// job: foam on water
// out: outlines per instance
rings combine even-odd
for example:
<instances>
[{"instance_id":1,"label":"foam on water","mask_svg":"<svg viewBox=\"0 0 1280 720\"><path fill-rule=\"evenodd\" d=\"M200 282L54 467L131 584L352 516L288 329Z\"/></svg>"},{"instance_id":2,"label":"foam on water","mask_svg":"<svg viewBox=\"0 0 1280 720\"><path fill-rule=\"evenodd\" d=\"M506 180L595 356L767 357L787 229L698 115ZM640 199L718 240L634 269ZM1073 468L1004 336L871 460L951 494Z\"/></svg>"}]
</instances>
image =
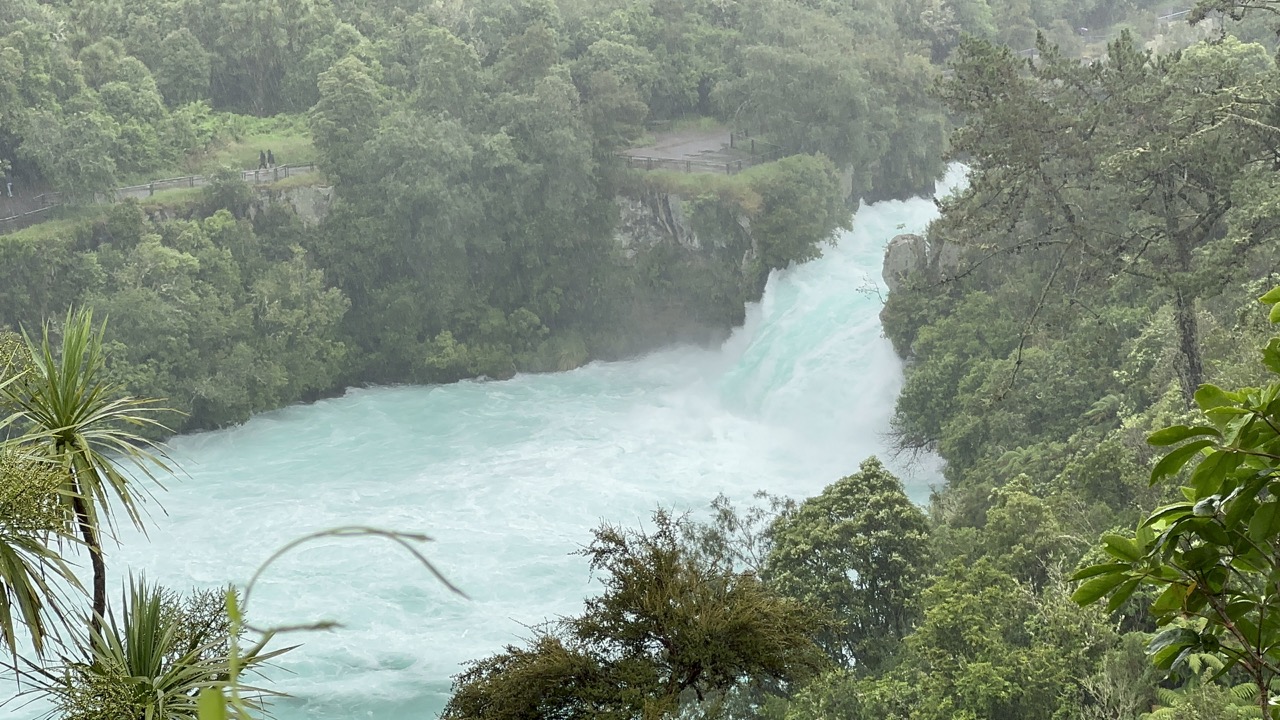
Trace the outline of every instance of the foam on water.
<instances>
[{"instance_id":1,"label":"foam on water","mask_svg":"<svg viewBox=\"0 0 1280 720\"><path fill-rule=\"evenodd\" d=\"M168 515L156 514L149 538L126 534L121 548L109 552L108 564L122 574L126 567L177 588L242 581L276 548L303 533L344 524L426 532L436 539L427 554L472 600L454 597L390 543L373 540L316 542L284 558L265 575L249 610L258 625L336 619L345 626L335 632L308 635L272 675L297 698L276 708L280 720L406 720L432 717L442 707L459 664L527 637L526 625L575 611L592 588L583 558L573 555L601 520L640 525L657 506L700 512L718 492L745 501L758 488L799 498L813 494L883 448L894 399L901 385L901 366L879 328L883 244L896 233L922 230L936 212L931 200L878 203L857 212L855 227L819 260L775 275L746 324L721 349L674 348L628 362L596 363L572 372L442 386L350 390L345 396L263 415L238 428L174 439L171 453L187 475L161 497ZM918 470L906 477L914 498L923 500L933 473ZM958 168L941 185L959 182Z\"/></svg>"}]
</instances>

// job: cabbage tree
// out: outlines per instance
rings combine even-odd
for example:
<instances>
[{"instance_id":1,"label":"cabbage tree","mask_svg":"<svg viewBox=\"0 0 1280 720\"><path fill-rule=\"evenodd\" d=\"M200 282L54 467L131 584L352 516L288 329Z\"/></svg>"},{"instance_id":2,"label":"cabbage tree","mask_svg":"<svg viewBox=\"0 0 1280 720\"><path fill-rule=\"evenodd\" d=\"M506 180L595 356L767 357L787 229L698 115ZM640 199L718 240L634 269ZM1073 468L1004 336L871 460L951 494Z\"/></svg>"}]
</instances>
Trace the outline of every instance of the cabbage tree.
<instances>
[{"instance_id":1,"label":"cabbage tree","mask_svg":"<svg viewBox=\"0 0 1280 720\"><path fill-rule=\"evenodd\" d=\"M106 574L101 534L114 531L113 505L118 505L134 525L143 530L137 482L126 466L153 480L155 470L168 471L155 445L138 432L150 429L166 429L153 417L158 411L153 401L127 396L104 376L106 361L103 345L104 324L94 328L91 310L69 310L59 341L54 339L53 327L46 322L39 340L23 333L29 356L27 369L18 380L0 388L0 399L14 411L2 423L18 435L13 442L22 453L49 462L63 472L58 495L67 528L78 534L89 553L93 578L91 626L97 630L106 611Z\"/></svg>"}]
</instances>

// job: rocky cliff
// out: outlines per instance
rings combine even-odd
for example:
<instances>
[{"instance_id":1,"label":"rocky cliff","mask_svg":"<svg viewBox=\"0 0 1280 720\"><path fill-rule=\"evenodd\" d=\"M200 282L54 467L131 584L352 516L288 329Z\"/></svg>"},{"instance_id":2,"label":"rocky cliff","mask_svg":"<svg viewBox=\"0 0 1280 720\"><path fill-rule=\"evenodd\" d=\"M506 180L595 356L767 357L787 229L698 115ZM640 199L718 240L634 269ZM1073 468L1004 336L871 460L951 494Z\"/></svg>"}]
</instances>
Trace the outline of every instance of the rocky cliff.
<instances>
[{"instance_id":1,"label":"rocky cliff","mask_svg":"<svg viewBox=\"0 0 1280 720\"><path fill-rule=\"evenodd\" d=\"M301 185L278 187L268 185L257 188L255 201L250 207L250 216L254 215L262 205L269 204L281 205L289 208L307 225L316 225L323 221L327 215L334 199L334 190L332 186L309 185Z\"/></svg>"},{"instance_id":2,"label":"rocky cliff","mask_svg":"<svg viewBox=\"0 0 1280 720\"><path fill-rule=\"evenodd\" d=\"M929 282L940 282L954 276L959 267L959 247L941 242L930 242L927 237L915 234L901 234L891 239L886 247L882 272L882 277L891 293L913 277Z\"/></svg>"},{"instance_id":3,"label":"rocky cliff","mask_svg":"<svg viewBox=\"0 0 1280 720\"><path fill-rule=\"evenodd\" d=\"M619 218L614 237L623 271L629 276L632 297L631 328L637 345L654 345L672 342L714 342L724 337L730 329L744 321L746 303L759 299L768 275L758 261L759 249L748 218L730 206L713 200L692 200L677 194L650 189L617 197Z\"/></svg>"}]
</instances>

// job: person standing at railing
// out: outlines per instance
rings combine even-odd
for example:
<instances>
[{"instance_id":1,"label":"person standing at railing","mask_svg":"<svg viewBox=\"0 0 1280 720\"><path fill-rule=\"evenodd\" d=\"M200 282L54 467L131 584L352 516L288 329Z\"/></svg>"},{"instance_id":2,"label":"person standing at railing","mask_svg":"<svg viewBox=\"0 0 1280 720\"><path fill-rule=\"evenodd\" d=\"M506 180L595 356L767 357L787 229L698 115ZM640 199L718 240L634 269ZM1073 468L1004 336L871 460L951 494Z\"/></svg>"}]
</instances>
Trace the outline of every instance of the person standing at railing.
<instances>
[{"instance_id":1,"label":"person standing at railing","mask_svg":"<svg viewBox=\"0 0 1280 720\"><path fill-rule=\"evenodd\" d=\"M9 171L6 170L3 178L5 186L6 195L9 199L14 197L13 186L13 178Z\"/></svg>"},{"instance_id":2,"label":"person standing at railing","mask_svg":"<svg viewBox=\"0 0 1280 720\"><path fill-rule=\"evenodd\" d=\"M276 165L276 161L274 156L272 150L268 149L266 157L267 167L270 168L274 168Z\"/></svg>"},{"instance_id":3,"label":"person standing at railing","mask_svg":"<svg viewBox=\"0 0 1280 720\"><path fill-rule=\"evenodd\" d=\"M259 163L258 170L262 170L267 169L268 162L266 153L260 150L259 157Z\"/></svg>"}]
</instances>

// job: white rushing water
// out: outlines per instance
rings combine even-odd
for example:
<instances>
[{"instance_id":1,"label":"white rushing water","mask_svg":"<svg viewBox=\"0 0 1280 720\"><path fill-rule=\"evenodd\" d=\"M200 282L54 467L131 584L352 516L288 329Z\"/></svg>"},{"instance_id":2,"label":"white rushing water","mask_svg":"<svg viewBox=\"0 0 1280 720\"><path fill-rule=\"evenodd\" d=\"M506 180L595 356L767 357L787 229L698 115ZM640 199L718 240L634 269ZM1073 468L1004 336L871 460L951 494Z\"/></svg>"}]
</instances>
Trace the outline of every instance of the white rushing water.
<instances>
[{"instance_id":1,"label":"white rushing water","mask_svg":"<svg viewBox=\"0 0 1280 720\"><path fill-rule=\"evenodd\" d=\"M244 581L275 548L309 531L344 525L367 525L432 535L427 554L471 599L453 596L402 552L383 540L328 540L305 546L270 569L255 594L250 618L260 625L337 619L342 629L291 638L304 644L285 657L271 677L297 698L276 707L280 720L415 719L433 717L446 701L450 682L464 661L488 655L529 635L525 626L577 610L584 596L595 591L582 558L573 554L601 521L642 525L657 506L702 512L718 492L744 502L758 489L803 499L851 471L868 455L882 452L902 369L879 325L882 247L896 233L921 231L937 212L930 200L878 203L857 212L854 229L817 261L772 276L762 303L750 309L747 323L721 349L674 348L628 362L593 364L571 372L441 386L351 390L343 397L268 413L230 430L176 438L170 451L187 475L161 496L167 515L156 513L149 538L127 534L107 562L121 576L127 568L179 589ZM924 501L934 474L920 469L904 474L914 500ZM959 182L958 168L941 185Z\"/></svg>"}]
</instances>

